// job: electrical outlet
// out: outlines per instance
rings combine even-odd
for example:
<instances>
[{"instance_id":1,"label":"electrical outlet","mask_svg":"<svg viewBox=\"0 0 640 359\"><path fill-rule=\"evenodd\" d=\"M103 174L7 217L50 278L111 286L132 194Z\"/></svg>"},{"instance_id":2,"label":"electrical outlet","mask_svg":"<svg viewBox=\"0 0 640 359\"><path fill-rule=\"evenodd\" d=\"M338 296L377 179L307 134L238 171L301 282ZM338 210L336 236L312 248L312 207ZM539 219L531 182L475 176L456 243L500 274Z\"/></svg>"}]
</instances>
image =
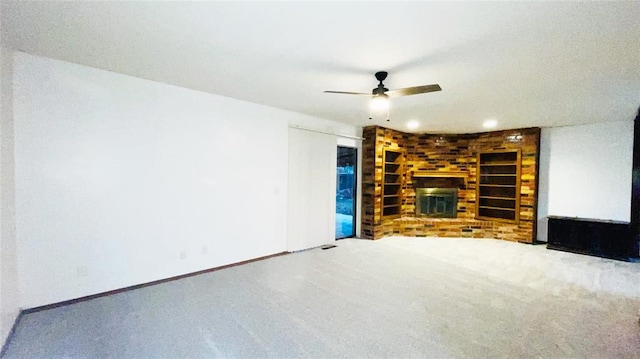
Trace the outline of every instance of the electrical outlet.
<instances>
[{"instance_id":1,"label":"electrical outlet","mask_svg":"<svg viewBox=\"0 0 640 359\"><path fill-rule=\"evenodd\" d=\"M180 259L184 260L185 259L187 258L187 253L184 249L183 251L180 251Z\"/></svg>"},{"instance_id":2,"label":"electrical outlet","mask_svg":"<svg viewBox=\"0 0 640 359\"><path fill-rule=\"evenodd\" d=\"M84 277L88 276L88 267L86 266L78 266L77 269L77 277Z\"/></svg>"}]
</instances>

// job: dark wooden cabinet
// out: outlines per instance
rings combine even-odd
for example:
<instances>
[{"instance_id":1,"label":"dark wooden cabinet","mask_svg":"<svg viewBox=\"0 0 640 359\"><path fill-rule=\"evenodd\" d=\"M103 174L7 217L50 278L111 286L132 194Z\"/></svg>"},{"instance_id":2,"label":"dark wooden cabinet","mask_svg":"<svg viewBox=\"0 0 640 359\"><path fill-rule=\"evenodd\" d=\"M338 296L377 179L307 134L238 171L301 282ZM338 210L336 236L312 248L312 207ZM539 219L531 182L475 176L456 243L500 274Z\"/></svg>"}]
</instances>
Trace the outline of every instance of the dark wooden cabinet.
<instances>
[{"instance_id":1,"label":"dark wooden cabinet","mask_svg":"<svg viewBox=\"0 0 640 359\"><path fill-rule=\"evenodd\" d=\"M547 248L622 260L631 260L639 254L631 229L631 224L627 222L569 217L548 216L548 243Z\"/></svg>"},{"instance_id":2,"label":"dark wooden cabinet","mask_svg":"<svg viewBox=\"0 0 640 359\"><path fill-rule=\"evenodd\" d=\"M402 195L402 186L404 178L404 152L401 150L384 149L383 156L383 164L382 199L382 217L387 218L399 217L401 215Z\"/></svg>"},{"instance_id":3,"label":"dark wooden cabinet","mask_svg":"<svg viewBox=\"0 0 640 359\"><path fill-rule=\"evenodd\" d=\"M478 154L477 163L477 193L476 218L493 220L514 223L518 223L519 219L520 199L520 167L521 157L519 149L510 151L490 152L482 152Z\"/></svg>"}]
</instances>

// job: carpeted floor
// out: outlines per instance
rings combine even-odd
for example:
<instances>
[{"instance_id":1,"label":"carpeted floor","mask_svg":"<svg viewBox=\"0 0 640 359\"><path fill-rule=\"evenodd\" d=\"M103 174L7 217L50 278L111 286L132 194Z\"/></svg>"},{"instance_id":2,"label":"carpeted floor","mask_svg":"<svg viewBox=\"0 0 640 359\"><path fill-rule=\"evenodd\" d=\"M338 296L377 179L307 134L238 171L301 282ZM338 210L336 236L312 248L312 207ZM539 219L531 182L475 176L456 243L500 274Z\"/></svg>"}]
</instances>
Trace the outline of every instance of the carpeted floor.
<instances>
[{"instance_id":1,"label":"carpeted floor","mask_svg":"<svg viewBox=\"0 0 640 359\"><path fill-rule=\"evenodd\" d=\"M337 242L338 246L328 250L314 249L79 303L23 316L6 353L6 358L202 358L225 357L244 358L267 357L290 358L327 357L534 358L640 358L640 334L637 317L640 306L640 263L627 263L549 250L544 247L493 240L397 237L374 241L348 239Z\"/></svg>"}]
</instances>

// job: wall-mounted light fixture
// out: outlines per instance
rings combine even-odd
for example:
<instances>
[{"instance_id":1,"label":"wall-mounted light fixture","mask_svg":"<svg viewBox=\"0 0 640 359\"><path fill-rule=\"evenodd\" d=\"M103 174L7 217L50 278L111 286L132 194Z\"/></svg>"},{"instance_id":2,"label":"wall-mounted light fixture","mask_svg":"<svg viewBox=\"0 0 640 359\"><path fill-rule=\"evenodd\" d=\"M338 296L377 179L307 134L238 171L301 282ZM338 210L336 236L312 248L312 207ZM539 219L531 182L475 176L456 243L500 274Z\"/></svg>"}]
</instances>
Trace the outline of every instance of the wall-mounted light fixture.
<instances>
[{"instance_id":1,"label":"wall-mounted light fixture","mask_svg":"<svg viewBox=\"0 0 640 359\"><path fill-rule=\"evenodd\" d=\"M506 140L509 142L518 142L522 141L523 137L520 133L516 133L506 136Z\"/></svg>"}]
</instances>

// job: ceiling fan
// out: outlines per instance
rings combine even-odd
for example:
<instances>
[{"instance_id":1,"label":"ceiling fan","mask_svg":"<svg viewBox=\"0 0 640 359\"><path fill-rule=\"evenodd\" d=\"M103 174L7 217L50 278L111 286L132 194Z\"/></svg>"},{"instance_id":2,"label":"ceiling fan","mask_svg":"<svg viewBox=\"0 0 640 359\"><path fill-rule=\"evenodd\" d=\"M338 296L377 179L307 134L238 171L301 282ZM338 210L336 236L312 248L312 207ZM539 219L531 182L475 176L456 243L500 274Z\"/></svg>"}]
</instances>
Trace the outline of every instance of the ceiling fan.
<instances>
[{"instance_id":1,"label":"ceiling fan","mask_svg":"<svg viewBox=\"0 0 640 359\"><path fill-rule=\"evenodd\" d=\"M384 86L383 82L387 77L388 73L384 71L381 71L374 74L379 83L377 87L373 89L371 94L355 92L333 91L324 91L324 93L344 94L353 95L358 95L371 96L371 110L388 109L389 105L388 99L391 98L432 92L441 91L441 87L437 84L419 86L390 90ZM386 121L390 121L388 117Z\"/></svg>"}]
</instances>

